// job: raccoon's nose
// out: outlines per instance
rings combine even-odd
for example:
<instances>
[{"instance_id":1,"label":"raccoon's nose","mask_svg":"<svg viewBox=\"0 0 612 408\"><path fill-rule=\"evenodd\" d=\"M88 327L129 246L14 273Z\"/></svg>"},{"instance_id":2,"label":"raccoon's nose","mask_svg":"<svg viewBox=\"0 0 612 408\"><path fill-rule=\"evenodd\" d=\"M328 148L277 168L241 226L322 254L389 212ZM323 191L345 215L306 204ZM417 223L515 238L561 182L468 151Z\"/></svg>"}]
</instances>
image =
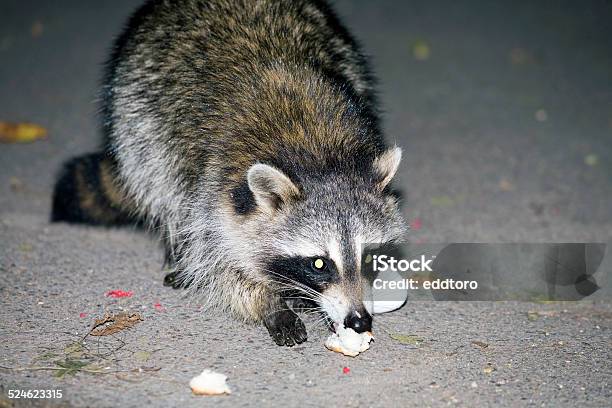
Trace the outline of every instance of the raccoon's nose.
<instances>
[{"instance_id":1,"label":"raccoon's nose","mask_svg":"<svg viewBox=\"0 0 612 408\"><path fill-rule=\"evenodd\" d=\"M355 332L360 333L364 332L371 331L372 323L372 316L364 309L352 312L345 318L344 323L345 327L353 329Z\"/></svg>"}]
</instances>

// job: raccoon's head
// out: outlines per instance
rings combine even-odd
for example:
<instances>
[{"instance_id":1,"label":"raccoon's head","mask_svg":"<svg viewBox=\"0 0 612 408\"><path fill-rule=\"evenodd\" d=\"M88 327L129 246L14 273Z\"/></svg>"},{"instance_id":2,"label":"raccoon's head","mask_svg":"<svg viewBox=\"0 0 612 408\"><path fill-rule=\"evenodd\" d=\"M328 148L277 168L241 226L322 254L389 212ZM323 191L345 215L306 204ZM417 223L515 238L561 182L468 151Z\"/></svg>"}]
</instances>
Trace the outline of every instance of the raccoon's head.
<instances>
[{"instance_id":1,"label":"raccoon's head","mask_svg":"<svg viewBox=\"0 0 612 408\"><path fill-rule=\"evenodd\" d=\"M295 289L294 296L313 299L333 324L342 324L359 332L371 330L372 316L364 304L365 279L362 275L361 266L362 246L366 243L383 243L397 241L403 234L405 225L400 214L396 198L389 193L388 185L396 172L401 158L401 149L396 147L384 152L367 164L366 171L333 171L317 176L300 175L299 181L295 181L275 167L259 163L252 166L247 173L248 186L253 194L260 214L260 228L258 232L258 263L263 272L286 288Z\"/></svg>"}]
</instances>

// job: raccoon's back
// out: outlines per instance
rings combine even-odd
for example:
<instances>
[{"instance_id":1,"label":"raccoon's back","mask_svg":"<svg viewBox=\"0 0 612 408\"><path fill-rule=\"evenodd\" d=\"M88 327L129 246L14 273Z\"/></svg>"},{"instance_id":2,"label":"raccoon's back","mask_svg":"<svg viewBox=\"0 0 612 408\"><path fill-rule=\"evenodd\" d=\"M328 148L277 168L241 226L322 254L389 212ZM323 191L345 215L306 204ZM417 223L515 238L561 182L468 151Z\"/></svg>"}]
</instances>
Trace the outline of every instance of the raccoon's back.
<instances>
[{"instance_id":1,"label":"raccoon's back","mask_svg":"<svg viewBox=\"0 0 612 408\"><path fill-rule=\"evenodd\" d=\"M124 180L139 201L148 201L148 206L165 205L151 197L172 194L169 185L182 186L173 192L179 196L205 174L212 179L228 178L237 181L254 161L270 162L296 178L303 171L325 171L339 166L358 167L361 162L368 162L382 147L370 75L364 58L354 41L323 2L306 0L177 0L149 2L133 16L125 33L119 40L110 63L105 88L105 122L109 139L109 150L115 153Z\"/></svg>"}]
</instances>

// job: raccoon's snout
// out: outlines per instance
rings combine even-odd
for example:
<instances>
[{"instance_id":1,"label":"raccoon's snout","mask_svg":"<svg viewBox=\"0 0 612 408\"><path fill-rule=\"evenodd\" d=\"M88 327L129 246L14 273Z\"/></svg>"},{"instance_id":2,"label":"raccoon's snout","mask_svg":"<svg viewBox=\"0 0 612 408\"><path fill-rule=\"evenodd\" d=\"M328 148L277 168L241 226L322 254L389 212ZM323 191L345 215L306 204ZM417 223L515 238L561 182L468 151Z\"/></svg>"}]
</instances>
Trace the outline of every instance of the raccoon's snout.
<instances>
[{"instance_id":1,"label":"raccoon's snout","mask_svg":"<svg viewBox=\"0 0 612 408\"><path fill-rule=\"evenodd\" d=\"M361 309L350 312L344 320L344 326L353 330L358 333L367 332L372 330L372 316L363 308Z\"/></svg>"}]
</instances>

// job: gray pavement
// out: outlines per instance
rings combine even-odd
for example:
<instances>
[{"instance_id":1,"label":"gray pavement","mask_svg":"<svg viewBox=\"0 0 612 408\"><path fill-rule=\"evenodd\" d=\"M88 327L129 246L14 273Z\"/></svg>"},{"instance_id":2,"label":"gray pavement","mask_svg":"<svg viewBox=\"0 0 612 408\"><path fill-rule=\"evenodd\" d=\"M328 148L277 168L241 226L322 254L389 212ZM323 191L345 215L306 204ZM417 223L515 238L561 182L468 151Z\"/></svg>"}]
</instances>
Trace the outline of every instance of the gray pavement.
<instances>
[{"instance_id":1,"label":"gray pavement","mask_svg":"<svg viewBox=\"0 0 612 408\"><path fill-rule=\"evenodd\" d=\"M262 328L248 326L208 312L195 301L162 286L161 249L154 240L137 231L48 224L51 188L60 163L68 157L95 150L100 140L95 101L101 70L112 40L139 1L1 1L0 6L0 121L31 121L49 128L49 139L27 145L0 145L0 366L14 368L59 367L56 362L96 361L84 369L109 373L0 369L0 406L188 407L205 406L602 406L612 406L612 300L605 290L594 301L573 303L483 302L410 302L400 310L377 318L375 325L376 340L371 349L354 360L327 352L322 344L327 332L317 325L310 330L308 343L289 349L276 347ZM380 86L387 135L405 149L398 184L404 191L406 217L415 226L409 238L415 242L612 242L612 3L603 0L539 2L367 1L336 1L336 8L371 56ZM87 333L93 318L121 311L139 312L144 320L130 329L105 337L87 337L83 348L73 345ZM187 382L206 367L228 374L233 392L231 396L208 398L191 396ZM19 401L7 399L10 389L63 389L63 399ZM103 296L110 289L132 290L131 298L113 299ZM417 344L403 344L389 334L417 335Z\"/></svg>"}]
</instances>

